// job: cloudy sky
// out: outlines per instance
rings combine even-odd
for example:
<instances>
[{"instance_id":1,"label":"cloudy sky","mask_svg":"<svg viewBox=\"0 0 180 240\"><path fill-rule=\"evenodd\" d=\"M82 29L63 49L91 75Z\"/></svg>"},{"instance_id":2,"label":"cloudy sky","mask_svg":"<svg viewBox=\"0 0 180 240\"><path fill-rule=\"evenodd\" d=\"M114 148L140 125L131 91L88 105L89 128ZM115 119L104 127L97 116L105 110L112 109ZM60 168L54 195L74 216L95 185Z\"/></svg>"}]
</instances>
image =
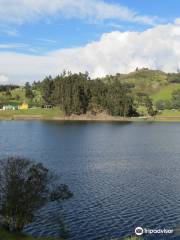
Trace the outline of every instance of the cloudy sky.
<instances>
[{"instance_id":1,"label":"cloudy sky","mask_svg":"<svg viewBox=\"0 0 180 240\"><path fill-rule=\"evenodd\" d=\"M114 0L0 0L0 84L11 83L15 83L22 84L27 81L39 80L43 78L47 75L55 75L62 72L65 69L73 72L88 71L92 77L102 76L119 72L124 73L132 71L137 67L147 67L155 69L160 69L167 72L176 71L180 66L180 1L178 0Z\"/></svg>"}]
</instances>

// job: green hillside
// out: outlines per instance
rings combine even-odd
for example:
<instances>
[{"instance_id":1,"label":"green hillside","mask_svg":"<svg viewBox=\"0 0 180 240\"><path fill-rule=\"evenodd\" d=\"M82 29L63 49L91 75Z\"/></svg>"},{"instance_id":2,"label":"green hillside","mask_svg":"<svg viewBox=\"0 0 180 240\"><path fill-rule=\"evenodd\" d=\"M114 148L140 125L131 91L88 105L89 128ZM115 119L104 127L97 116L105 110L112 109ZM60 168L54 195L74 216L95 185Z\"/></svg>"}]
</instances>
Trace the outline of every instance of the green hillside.
<instances>
[{"instance_id":1,"label":"green hillside","mask_svg":"<svg viewBox=\"0 0 180 240\"><path fill-rule=\"evenodd\" d=\"M134 84L134 92L140 92L148 94L153 100L154 102L160 100L171 100L172 94L174 90L180 89L180 75L179 73L175 74L176 73L168 74L158 70L141 69L127 74L117 74L116 76L120 81Z\"/></svg>"},{"instance_id":2,"label":"green hillside","mask_svg":"<svg viewBox=\"0 0 180 240\"><path fill-rule=\"evenodd\" d=\"M170 84L163 86L157 91L151 95L152 98L154 102L155 102L159 100L171 100L172 94L172 92L178 89L180 89L180 84L174 83L175 84L170 83Z\"/></svg>"},{"instance_id":3,"label":"green hillside","mask_svg":"<svg viewBox=\"0 0 180 240\"><path fill-rule=\"evenodd\" d=\"M180 103L180 91L175 100L172 96L176 90L180 89L180 73L167 73L157 70L151 70L145 68L141 69L136 69L136 71L126 74L117 74L114 76L106 76L103 80L107 82L109 81L111 82L116 79L123 83L132 84L132 90L136 100L136 96L142 96L137 98L138 108L137 108L140 115L147 115L146 107L144 105L143 101L143 96L149 96L152 100L155 109L163 111L157 113L166 116L172 116L179 115ZM161 110L162 105L165 107ZM162 104L158 104L159 101ZM176 111L173 110L176 109Z\"/></svg>"},{"instance_id":4,"label":"green hillside","mask_svg":"<svg viewBox=\"0 0 180 240\"><path fill-rule=\"evenodd\" d=\"M10 91L10 94L8 94L5 92L0 92L0 103L8 105L8 104L13 105L18 105L22 103L22 102L26 102L30 104L31 105L41 105L42 103L42 97L40 91L36 90L33 90L34 98L32 100L28 98L25 97L25 91L24 87L20 87L15 89L14 89Z\"/></svg>"},{"instance_id":5,"label":"green hillside","mask_svg":"<svg viewBox=\"0 0 180 240\"><path fill-rule=\"evenodd\" d=\"M159 91L161 87L167 84L168 84L168 75L165 73L161 71L144 69L142 69L126 74L117 74L116 76L120 81L128 83L134 84L135 88L134 87L135 92L143 92L149 94L155 93L155 92Z\"/></svg>"}]
</instances>

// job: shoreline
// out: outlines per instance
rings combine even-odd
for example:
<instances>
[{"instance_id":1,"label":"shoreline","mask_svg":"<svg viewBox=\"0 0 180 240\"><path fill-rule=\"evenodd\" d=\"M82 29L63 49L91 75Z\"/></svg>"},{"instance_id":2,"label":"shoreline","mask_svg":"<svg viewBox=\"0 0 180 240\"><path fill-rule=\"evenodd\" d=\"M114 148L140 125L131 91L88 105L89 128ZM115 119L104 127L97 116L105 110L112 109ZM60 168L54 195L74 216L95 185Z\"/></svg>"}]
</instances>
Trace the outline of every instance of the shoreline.
<instances>
[{"instance_id":1,"label":"shoreline","mask_svg":"<svg viewBox=\"0 0 180 240\"><path fill-rule=\"evenodd\" d=\"M33 115L19 115L5 116L1 116L0 114L0 121L29 121L33 120L40 121L83 121L102 122L180 122L180 116L168 116L144 117L116 117L108 115L98 116L100 115L95 116L91 115L82 115L62 116L53 116Z\"/></svg>"}]
</instances>

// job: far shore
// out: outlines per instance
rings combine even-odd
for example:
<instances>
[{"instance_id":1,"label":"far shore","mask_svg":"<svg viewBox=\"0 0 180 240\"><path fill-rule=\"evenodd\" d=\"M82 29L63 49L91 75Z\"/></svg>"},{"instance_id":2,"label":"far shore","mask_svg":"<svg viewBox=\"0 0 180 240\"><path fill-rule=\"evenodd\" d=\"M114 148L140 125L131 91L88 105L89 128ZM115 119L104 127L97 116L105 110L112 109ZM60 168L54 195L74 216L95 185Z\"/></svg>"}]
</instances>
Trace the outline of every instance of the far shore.
<instances>
[{"instance_id":1,"label":"far shore","mask_svg":"<svg viewBox=\"0 0 180 240\"><path fill-rule=\"evenodd\" d=\"M11 115L6 115L8 116L0 115L0 121L4 121L9 120L9 121L16 120L14 121L26 120L53 121L87 121L108 122L159 122L180 122L180 116L160 116L160 115L153 117L148 116L142 117L118 117L107 115L83 115L59 116L53 116L37 115L33 115L27 114L29 115L24 114L20 115L13 114Z\"/></svg>"}]
</instances>

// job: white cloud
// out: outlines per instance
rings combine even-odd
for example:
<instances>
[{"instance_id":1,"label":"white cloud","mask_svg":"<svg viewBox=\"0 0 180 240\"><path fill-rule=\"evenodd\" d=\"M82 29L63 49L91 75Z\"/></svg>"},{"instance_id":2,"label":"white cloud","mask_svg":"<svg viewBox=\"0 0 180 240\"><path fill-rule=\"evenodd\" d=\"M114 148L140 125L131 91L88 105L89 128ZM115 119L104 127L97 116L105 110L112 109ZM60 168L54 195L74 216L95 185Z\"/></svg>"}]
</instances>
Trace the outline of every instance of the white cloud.
<instances>
[{"instance_id":1,"label":"white cloud","mask_svg":"<svg viewBox=\"0 0 180 240\"><path fill-rule=\"evenodd\" d=\"M172 24L160 25L147 30L143 32L132 32L128 31L124 32L117 31L109 33L103 34L99 41L88 44L84 47L58 50L42 55L35 56L26 54L21 54L10 52L0 52L0 72L4 72L8 77L16 83L41 79L47 75L55 75L61 72L63 69L72 70L72 72L89 71L91 76L94 77L103 76L107 74L113 74L118 72L125 73L132 71L137 67L145 67L162 70L168 72L176 71L179 66L180 69L180 23L177 21Z\"/></svg>"},{"instance_id":2,"label":"white cloud","mask_svg":"<svg viewBox=\"0 0 180 240\"><path fill-rule=\"evenodd\" d=\"M2 31L2 32L9 36L14 37L15 37L19 36L19 32L15 29L5 29L3 30Z\"/></svg>"},{"instance_id":3,"label":"white cloud","mask_svg":"<svg viewBox=\"0 0 180 240\"><path fill-rule=\"evenodd\" d=\"M178 19L175 19L174 23L178 25L180 25L180 18L176 18Z\"/></svg>"},{"instance_id":4,"label":"white cloud","mask_svg":"<svg viewBox=\"0 0 180 240\"><path fill-rule=\"evenodd\" d=\"M57 41L51 39L41 38L36 39L41 42L53 44L57 43Z\"/></svg>"},{"instance_id":5,"label":"white cloud","mask_svg":"<svg viewBox=\"0 0 180 240\"><path fill-rule=\"evenodd\" d=\"M126 21L147 24L154 25L158 18L156 17L142 16L130 9L119 4L111 4L104 0L69 0L34 0L0 0L0 21L22 23L28 21L33 21L46 16L55 16L60 15L69 18L76 18L89 19L95 21L109 19L125 20Z\"/></svg>"},{"instance_id":6,"label":"white cloud","mask_svg":"<svg viewBox=\"0 0 180 240\"><path fill-rule=\"evenodd\" d=\"M0 49L21 49L26 48L26 50L29 45L22 43L12 43L10 44L0 44Z\"/></svg>"},{"instance_id":7,"label":"white cloud","mask_svg":"<svg viewBox=\"0 0 180 240\"><path fill-rule=\"evenodd\" d=\"M8 84L9 82L9 80L7 76L3 74L0 74L0 85L3 84Z\"/></svg>"}]
</instances>

